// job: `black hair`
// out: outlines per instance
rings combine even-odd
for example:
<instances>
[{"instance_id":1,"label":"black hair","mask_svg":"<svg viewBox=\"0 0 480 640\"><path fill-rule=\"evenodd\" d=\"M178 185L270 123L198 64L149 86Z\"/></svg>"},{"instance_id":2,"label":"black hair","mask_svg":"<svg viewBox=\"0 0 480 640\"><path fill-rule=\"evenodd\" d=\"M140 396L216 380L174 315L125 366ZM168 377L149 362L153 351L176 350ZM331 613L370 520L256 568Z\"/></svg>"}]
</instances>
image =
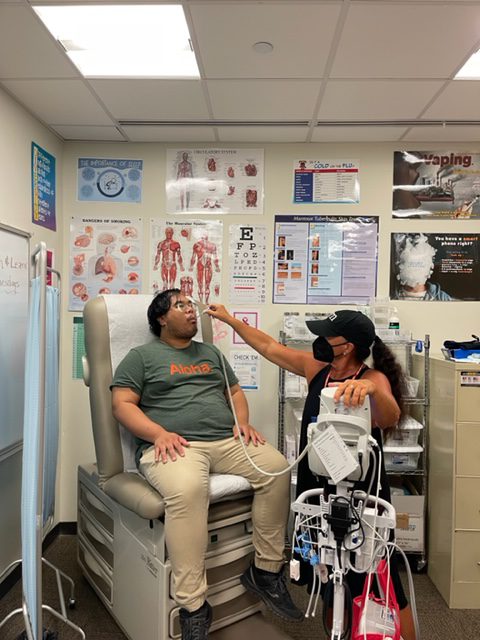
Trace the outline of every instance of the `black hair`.
<instances>
[{"instance_id":1,"label":"black hair","mask_svg":"<svg viewBox=\"0 0 480 640\"><path fill-rule=\"evenodd\" d=\"M405 375L400 364L391 350L378 336L376 336L371 350L374 368L384 374L390 382L392 393L400 409L400 415L403 416L405 412L405 406L403 401L403 397L406 387L406 382Z\"/></svg>"},{"instance_id":2,"label":"black hair","mask_svg":"<svg viewBox=\"0 0 480 640\"><path fill-rule=\"evenodd\" d=\"M147 316L150 329L155 336L160 337L161 331L161 326L157 319L163 316L170 310L172 297L181 294L181 289L173 288L157 293L150 304L147 311Z\"/></svg>"}]
</instances>

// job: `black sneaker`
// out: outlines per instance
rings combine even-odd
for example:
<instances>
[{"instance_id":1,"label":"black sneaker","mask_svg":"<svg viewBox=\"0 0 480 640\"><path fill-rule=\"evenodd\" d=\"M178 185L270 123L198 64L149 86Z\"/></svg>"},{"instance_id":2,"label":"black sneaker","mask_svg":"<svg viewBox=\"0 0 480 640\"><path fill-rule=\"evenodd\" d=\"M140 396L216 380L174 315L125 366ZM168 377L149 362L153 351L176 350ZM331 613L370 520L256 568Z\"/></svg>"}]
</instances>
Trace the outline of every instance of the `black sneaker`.
<instances>
[{"instance_id":1,"label":"black sneaker","mask_svg":"<svg viewBox=\"0 0 480 640\"><path fill-rule=\"evenodd\" d=\"M212 608L206 600L201 608L192 613L181 607L179 614L181 630L181 640L207 640L208 636L208 631L212 621Z\"/></svg>"},{"instance_id":2,"label":"black sneaker","mask_svg":"<svg viewBox=\"0 0 480 640\"><path fill-rule=\"evenodd\" d=\"M261 574L252 564L240 578L242 585L249 591L255 594L261 598L268 608L284 620L301 622L304 618L304 613L295 606L287 589L283 571L276 573L262 572Z\"/></svg>"}]
</instances>

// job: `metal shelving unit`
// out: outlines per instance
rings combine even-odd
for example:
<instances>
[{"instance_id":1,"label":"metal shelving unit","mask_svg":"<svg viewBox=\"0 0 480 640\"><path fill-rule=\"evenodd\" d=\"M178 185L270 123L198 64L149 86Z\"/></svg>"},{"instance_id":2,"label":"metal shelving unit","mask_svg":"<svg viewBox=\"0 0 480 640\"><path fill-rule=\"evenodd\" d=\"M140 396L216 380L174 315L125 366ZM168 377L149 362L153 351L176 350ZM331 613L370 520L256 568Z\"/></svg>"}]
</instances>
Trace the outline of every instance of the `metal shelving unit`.
<instances>
[{"instance_id":1,"label":"metal shelving unit","mask_svg":"<svg viewBox=\"0 0 480 640\"><path fill-rule=\"evenodd\" d=\"M429 383L430 375L430 335L425 335L423 339L415 339L383 340L395 354L403 366L406 375L416 377L420 382L418 394L416 397L404 397L404 404L409 414L424 425L418 442L423 450L419 457L419 462L416 470L395 471L387 470L387 475L400 479L404 479L410 482L418 492L418 496L424 496L423 511L423 549L420 551L406 550L407 555L413 556L416 560L417 569L421 570L426 567L427 547L427 534L426 530L428 506L428 447L430 391ZM416 350L421 343L422 347L421 353Z\"/></svg>"},{"instance_id":2,"label":"metal shelving unit","mask_svg":"<svg viewBox=\"0 0 480 640\"><path fill-rule=\"evenodd\" d=\"M429 384L430 368L429 354L430 350L430 336L426 334L422 340L412 339L399 339L391 340L382 338L397 357L404 369L406 375L416 377L420 380L418 396L404 398L404 402L409 414L423 424L419 441L424 451L420 454L418 469L409 471L386 471L389 476L410 481L421 496L424 496L423 519L424 524L423 551L407 551L406 553L415 557L418 571L426 567L426 522L428 491L428 431L430 392ZM278 440L277 444L280 451L285 454L285 436L289 433L297 435L295 428L287 424L287 407L291 408L293 412L300 410L303 406L305 397L286 395L286 381L288 373L280 368L279 377L278 404ZM312 339L297 339L287 337L283 330L279 335L279 342L290 347L302 349L307 349L311 348ZM419 344L422 344L422 354L415 355Z\"/></svg>"}]
</instances>

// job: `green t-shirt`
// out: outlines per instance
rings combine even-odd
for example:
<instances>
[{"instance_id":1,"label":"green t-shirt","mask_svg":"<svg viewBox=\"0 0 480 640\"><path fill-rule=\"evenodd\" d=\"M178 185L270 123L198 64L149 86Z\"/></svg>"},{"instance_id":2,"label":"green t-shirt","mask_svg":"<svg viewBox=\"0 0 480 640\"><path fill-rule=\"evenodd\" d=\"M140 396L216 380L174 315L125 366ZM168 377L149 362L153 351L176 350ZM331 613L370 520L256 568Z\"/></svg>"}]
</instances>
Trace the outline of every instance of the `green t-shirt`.
<instances>
[{"instance_id":1,"label":"green t-shirt","mask_svg":"<svg viewBox=\"0 0 480 640\"><path fill-rule=\"evenodd\" d=\"M139 407L149 418L169 431L176 432L191 441L210 441L223 439L231 436L234 419L225 397L226 385L221 359L223 355L212 345L193 341L186 349L177 349L158 340L132 349L119 364L115 373L111 387L129 387L140 396ZM237 384L238 380L228 362L224 359L229 386ZM144 449L152 444L136 437L137 445L136 457L137 464Z\"/></svg>"}]
</instances>

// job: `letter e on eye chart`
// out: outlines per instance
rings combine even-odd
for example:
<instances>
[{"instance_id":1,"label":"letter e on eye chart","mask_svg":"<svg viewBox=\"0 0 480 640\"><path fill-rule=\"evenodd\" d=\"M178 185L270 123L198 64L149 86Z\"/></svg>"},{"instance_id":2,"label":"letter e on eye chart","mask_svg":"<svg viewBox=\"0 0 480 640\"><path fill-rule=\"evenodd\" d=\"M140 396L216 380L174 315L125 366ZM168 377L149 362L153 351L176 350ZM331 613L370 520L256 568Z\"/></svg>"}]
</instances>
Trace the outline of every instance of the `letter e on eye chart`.
<instances>
[{"instance_id":1,"label":"letter e on eye chart","mask_svg":"<svg viewBox=\"0 0 480 640\"><path fill-rule=\"evenodd\" d=\"M246 324L255 328L259 328L259 312L255 311L233 311L232 313L233 317L240 320ZM245 341L241 338L239 334L234 331L233 334L233 345L246 345Z\"/></svg>"}]
</instances>

